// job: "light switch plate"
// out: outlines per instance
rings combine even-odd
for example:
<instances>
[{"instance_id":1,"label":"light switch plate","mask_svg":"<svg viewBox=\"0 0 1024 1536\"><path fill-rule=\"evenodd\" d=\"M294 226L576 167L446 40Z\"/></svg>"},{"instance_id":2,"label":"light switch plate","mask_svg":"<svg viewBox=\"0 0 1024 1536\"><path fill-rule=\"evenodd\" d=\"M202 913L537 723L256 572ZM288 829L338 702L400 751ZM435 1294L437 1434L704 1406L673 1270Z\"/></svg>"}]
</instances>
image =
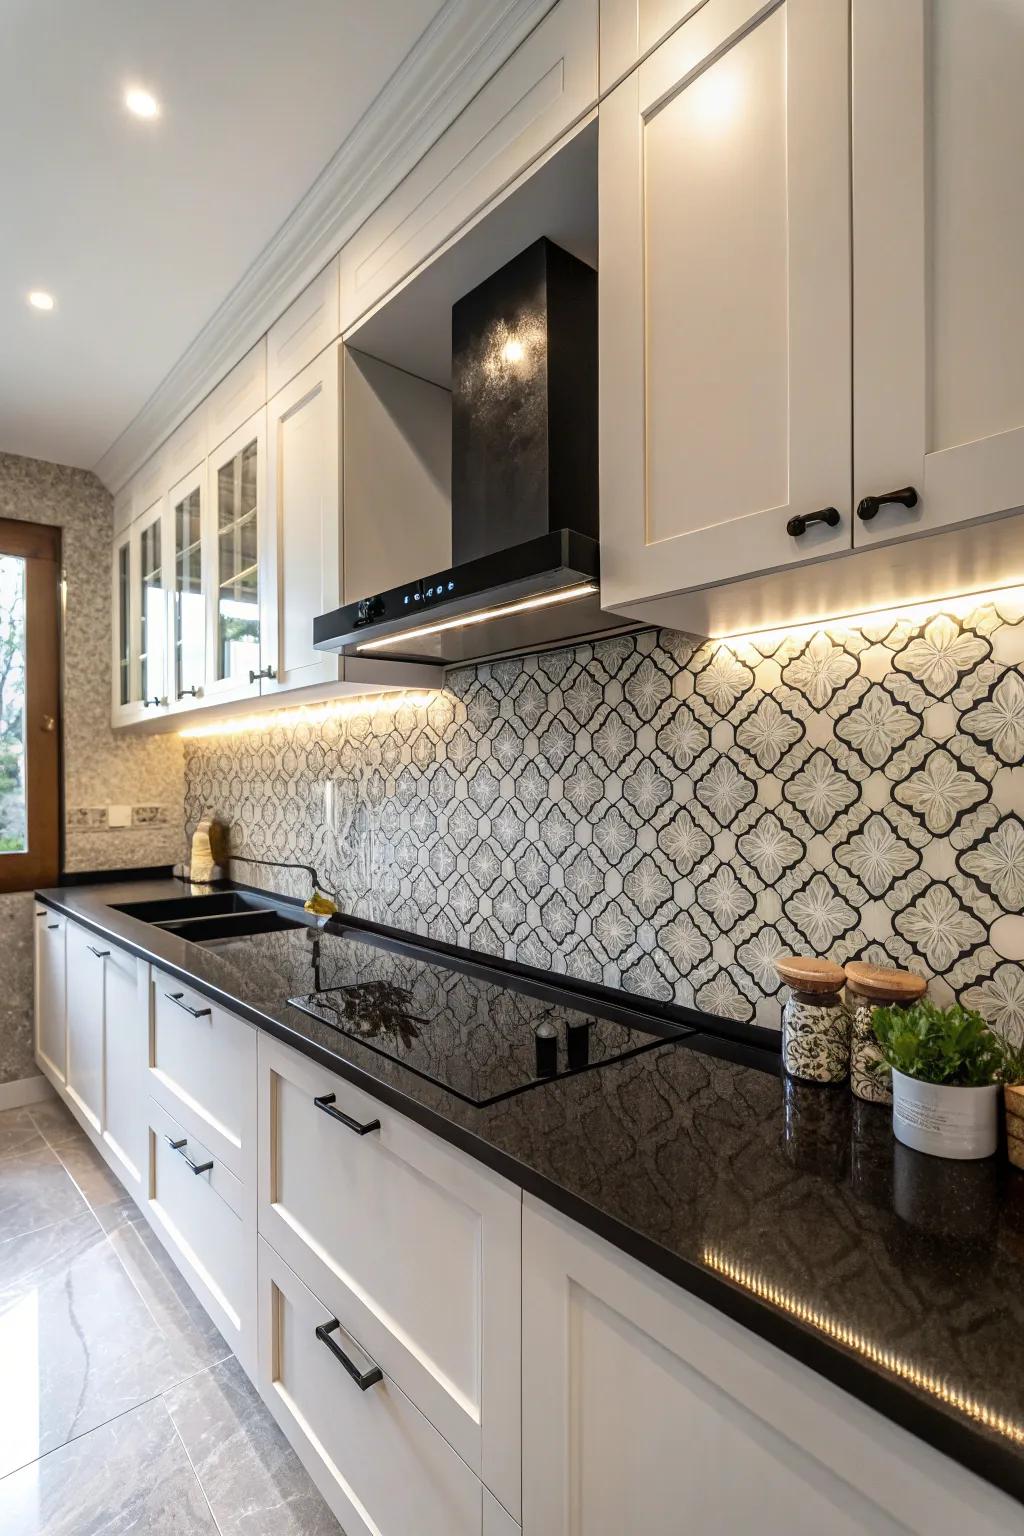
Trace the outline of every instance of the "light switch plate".
<instances>
[{"instance_id":1,"label":"light switch plate","mask_svg":"<svg viewBox=\"0 0 1024 1536\"><path fill-rule=\"evenodd\" d=\"M129 828L132 823L132 807L128 805L109 805L107 823L109 828Z\"/></svg>"}]
</instances>

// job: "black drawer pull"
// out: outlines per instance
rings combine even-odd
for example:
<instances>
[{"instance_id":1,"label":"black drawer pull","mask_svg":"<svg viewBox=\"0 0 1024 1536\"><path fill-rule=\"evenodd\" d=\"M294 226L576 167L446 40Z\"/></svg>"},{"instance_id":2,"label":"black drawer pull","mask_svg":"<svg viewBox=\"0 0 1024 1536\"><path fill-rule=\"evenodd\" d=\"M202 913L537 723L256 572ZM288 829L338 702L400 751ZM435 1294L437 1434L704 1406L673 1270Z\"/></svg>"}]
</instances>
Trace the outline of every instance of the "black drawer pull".
<instances>
[{"instance_id":1,"label":"black drawer pull","mask_svg":"<svg viewBox=\"0 0 1024 1536\"><path fill-rule=\"evenodd\" d=\"M380 1368L371 1361L371 1370L361 1373L356 1365L330 1336L332 1332L340 1328L340 1321L335 1318L331 1322L317 1326L315 1330L316 1336L340 1362L362 1392L383 1380L383 1374Z\"/></svg>"},{"instance_id":2,"label":"black drawer pull","mask_svg":"<svg viewBox=\"0 0 1024 1536\"><path fill-rule=\"evenodd\" d=\"M809 513L795 515L788 520L786 527L787 533L793 537L801 537L810 525L817 523L823 523L831 527L838 526L842 516L836 507L828 507Z\"/></svg>"},{"instance_id":3,"label":"black drawer pull","mask_svg":"<svg viewBox=\"0 0 1024 1536\"><path fill-rule=\"evenodd\" d=\"M97 958L105 958L109 956L111 952L108 950L101 950L91 945L86 945L89 952Z\"/></svg>"},{"instance_id":4,"label":"black drawer pull","mask_svg":"<svg viewBox=\"0 0 1024 1536\"><path fill-rule=\"evenodd\" d=\"M885 505L898 505L911 509L917 505L919 498L916 488L909 486L903 488L862 498L857 507L857 515L860 520L865 521L873 520Z\"/></svg>"},{"instance_id":5,"label":"black drawer pull","mask_svg":"<svg viewBox=\"0 0 1024 1536\"><path fill-rule=\"evenodd\" d=\"M35 916L37 920L44 918L48 916L47 910L36 911Z\"/></svg>"},{"instance_id":6,"label":"black drawer pull","mask_svg":"<svg viewBox=\"0 0 1024 1536\"><path fill-rule=\"evenodd\" d=\"M170 1148L178 1153L191 1170L193 1174L197 1175L213 1170L214 1164L212 1160L199 1164L193 1161L184 1149L187 1145L187 1137L175 1141L170 1135L165 1135L165 1139Z\"/></svg>"},{"instance_id":7,"label":"black drawer pull","mask_svg":"<svg viewBox=\"0 0 1024 1536\"><path fill-rule=\"evenodd\" d=\"M47 927L50 931L59 929L60 925L59 923L48 923Z\"/></svg>"},{"instance_id":8,"label":"black drawer pull","mask_svg":"<svg viewBox=\"0 0 1024 1536\"><path fill-rule=\"evenodd\" d=\"M380 1121L376 1119L366 1123L362 1124L338 1109L334 1108L336 1096L333 1092L319 1097L315 1097L313 1101L315 1106L326 1114L339 1121L352 1131L361 1136L380 1129Z\"/></svg>"},{"instance_id":9,"label":"black drawer pull","mask_svg":"<svg viewBox=\"0 0 1024 1536\"><path fill-rule=\"evenodd\" d=\"M212 1014L212 1009L208 1007L204 1008L194 1008L184 1001L184 993L172 994L168 993L164 996L181 1008L194 1018L198 1018Z\"/></svg>"}]
</instances>

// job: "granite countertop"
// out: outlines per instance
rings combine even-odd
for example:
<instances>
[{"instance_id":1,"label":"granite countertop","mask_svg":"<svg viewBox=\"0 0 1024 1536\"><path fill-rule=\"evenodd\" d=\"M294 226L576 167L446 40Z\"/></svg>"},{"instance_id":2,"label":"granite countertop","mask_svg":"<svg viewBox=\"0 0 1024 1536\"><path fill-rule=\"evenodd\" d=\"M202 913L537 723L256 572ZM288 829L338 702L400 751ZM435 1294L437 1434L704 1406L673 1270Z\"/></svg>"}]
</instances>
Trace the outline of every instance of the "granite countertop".
<instances>
[{"instance_id":1,"label":"granite countertop","mask_svg":"<svg viewBox=\"0 0 1024 1536\"><path fill-rule=\"evenodd\" d=\"M366 936L337 918L328 929L294 929L202 948L112 909L114 905L188 894L181 881L151 880L50 889L37 893L47 904L168 970L437 1133L775 1344L1024 1502L1024 1177L999 1156L980 1163L952 1163L916 1154L893 1141L888 1109L855 1101L848 1092L784 1081L776 1054L699 1029L634 1056L477 1107L287 1002L353 975L353 942Z\"/></svg>"}]
</instances>

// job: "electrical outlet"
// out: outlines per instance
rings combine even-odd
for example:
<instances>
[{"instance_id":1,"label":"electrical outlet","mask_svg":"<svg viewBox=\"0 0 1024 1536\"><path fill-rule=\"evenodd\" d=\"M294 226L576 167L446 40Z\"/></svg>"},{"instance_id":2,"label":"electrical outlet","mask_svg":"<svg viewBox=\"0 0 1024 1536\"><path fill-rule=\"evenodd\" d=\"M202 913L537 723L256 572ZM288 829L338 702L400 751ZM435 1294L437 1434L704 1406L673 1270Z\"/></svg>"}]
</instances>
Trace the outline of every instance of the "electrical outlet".
<instances>
[{"instance_id":1,"label":"electrical outlet","mask_svg":"<svg viewBox=\"0 0 1024 1536\"><path fill-rule=\"evenodd\" d=\"M130 828L132 824L132 807L128 805L109 805L106 824L111 828Z\"/></svg>"}]
</instances>

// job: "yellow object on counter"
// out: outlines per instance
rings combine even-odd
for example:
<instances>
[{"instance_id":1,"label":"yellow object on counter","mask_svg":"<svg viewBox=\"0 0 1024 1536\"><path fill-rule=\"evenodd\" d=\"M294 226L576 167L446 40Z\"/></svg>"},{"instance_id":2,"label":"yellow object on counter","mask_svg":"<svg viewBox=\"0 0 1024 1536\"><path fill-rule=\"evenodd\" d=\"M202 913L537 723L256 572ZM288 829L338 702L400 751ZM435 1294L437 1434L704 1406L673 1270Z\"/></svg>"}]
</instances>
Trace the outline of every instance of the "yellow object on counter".
<instances>
[{"instance_id":1,"label":"yellow object on counter","mask_svg":"<svg viewBox=\"0 0 1024 1536\"><path fill-rule=\"evenodd\" d=\"M321 916L335 916L339 910L336 903L328 896L315 887L313 893L304 904L304 910L314 915Z\"/></svg>"}]
</instances>

